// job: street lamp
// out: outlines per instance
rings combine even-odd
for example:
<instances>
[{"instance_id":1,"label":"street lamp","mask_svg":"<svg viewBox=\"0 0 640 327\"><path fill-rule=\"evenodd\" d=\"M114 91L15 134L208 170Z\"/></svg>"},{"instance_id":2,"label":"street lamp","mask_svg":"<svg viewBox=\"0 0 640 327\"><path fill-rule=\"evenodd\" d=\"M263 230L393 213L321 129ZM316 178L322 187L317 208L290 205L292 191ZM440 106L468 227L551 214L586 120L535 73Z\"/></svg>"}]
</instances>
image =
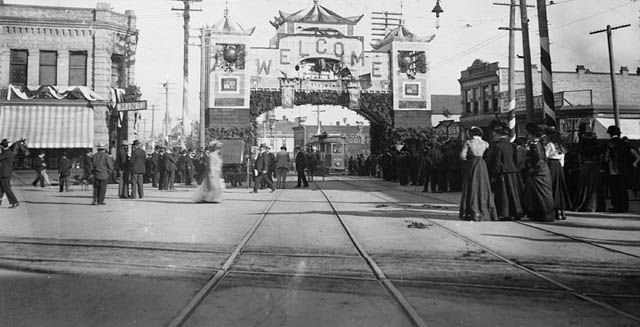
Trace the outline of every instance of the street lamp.
<instances>
[{"instance_id":1,"label":"street lamp","mask_svg":"<svg viewBox=\"0 0 640 327\"><path fill-rule=\"evenodd\" d=\"M441 6L440 4L440 0L436 0L436 3L434 7L431 12L436 14L436 28L438 29L440 27L439 20L440 13L443 13L444 11Z\"/></svg>"}]
</instances>

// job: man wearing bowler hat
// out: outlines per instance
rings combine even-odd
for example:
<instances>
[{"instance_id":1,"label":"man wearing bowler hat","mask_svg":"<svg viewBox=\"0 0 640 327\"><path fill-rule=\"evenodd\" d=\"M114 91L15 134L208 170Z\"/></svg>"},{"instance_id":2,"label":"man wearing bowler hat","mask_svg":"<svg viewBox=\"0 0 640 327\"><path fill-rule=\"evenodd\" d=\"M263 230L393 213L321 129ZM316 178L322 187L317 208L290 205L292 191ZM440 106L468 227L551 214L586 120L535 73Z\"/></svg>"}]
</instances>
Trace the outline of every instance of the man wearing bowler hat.
<instances>
[{"instance_id":1,"label":"man wearing bowler hat","mask_svg":"<svg viewBox=\"0 0 640 327\"><path fill-rule=\"evenodd\" d=\"M608 127L607 132L611 138L607 143L605 155L605 161L607 165L608 179L612 207L607 211L612 212L627 212L629 207L629 201L627 191L627 183L631 176L632 166L631 153L629 145L620 138L621 132L619 127L613 125Z\"/></svg>"},{"instance_id":2,"label":"man wearing bowler hat","mask_svg":"<svg viewBox=\"0 0 640 327\"><path fill-rule=\"evenodd\" d=\"M298 175L297 184L294 188L301 188L301 183L305 186L303 187L308 187L309 185L305 175L305 170L306 166L307 158L304 152L299 146L294 149L298 151L296 155L295 162L297 174Z\"/></svg>"},{"instance_id":3,"label":"man wearing bowler hat","mask_svg":"<svg viewBox=\"0 0 640 327\"><path fill-rule=\"evenodd\" d=\"M10 204L10 208L15 208L19 206L19 202L16 197L11 188L11 180L16 153L13 150L9 149L9 143L7 139L3 139L0 142L0 203L4 194L6 194Z\"/></svg>"},{"instance_id":4,"label":"man wearing bowler hat","mask_svg":"<svg viewBox=\"0 0 640 327\"><path fill-rule=\"evenodd\" d=\"M135 199L136 197L143 198L144 194L143 186L144 180L144 176L146 172L146 152L142 149L138 140L134 140L132 144L133 150L131 156L131 172L132 176L131 180L132 186L132 192L131 197Z\"/></svg>"},{"instance_id":5,"label":"man wearing bowler hat","mask_svg":"<svg viewBox=\"0 0 640 327\"><path fill-rule=\"evenodd\" d=\"M269 178L269 170L273 165L272 158L268 153L266 144L261 144L259 148L260 153L258 155L255 162L254 175L256 177L254 185L253 193L257 193L259 185L263 183L268 186L271 190L272 193L276 190L272 182Z\"/></svg>"},{"instance_id":6,"label":"man wearing bowler hat","mask_svg":"<svg viewBox=\"0 0 640 327\"><path fill-rule=\"evenodd\" d=\"M114 168L114 165L110 156L105 152L106 148L106 144L98 144L97 147L98 152L92 157L92 165L93 169L92 171L94 178L94 182L93 205L99 204L104 206L107 187L108 179Z\"/></svg>"},{"instance_id":7,"label":"man wearing bowler hat","mask_svg":"<svg viewBox=\"0 0 640 327\"><path fill-rule=\"evenodd\" d=\"M119 198L129 198L130 168L130 158L128 152L128 140L123 140L120 147L117 152L117 156L116 157L119 189Z\"/></svg>"}]
</instances>

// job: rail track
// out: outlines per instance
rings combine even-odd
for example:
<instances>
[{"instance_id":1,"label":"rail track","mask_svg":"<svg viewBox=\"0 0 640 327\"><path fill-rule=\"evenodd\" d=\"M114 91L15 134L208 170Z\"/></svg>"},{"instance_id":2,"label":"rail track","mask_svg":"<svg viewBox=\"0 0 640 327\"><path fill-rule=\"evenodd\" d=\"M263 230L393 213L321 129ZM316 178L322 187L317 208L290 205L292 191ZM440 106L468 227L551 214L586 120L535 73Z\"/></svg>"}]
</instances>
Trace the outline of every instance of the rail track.
<instances>
[{"instance_id":1,"label":"rail track","mask_svg":"<svg viewBox=\"0 0 640 327\"><path fill-rule=\"evenodd\" d=\"M536 277L544 280L558 287L567 293L572 295L577 298L601 307L632 320L636 322L640 322L640 315L629 313L614 307L595 298L599 296L607 296L623 298L639 298L640 296L635 294L602 294L582 292L552 277L545 273L541 273L537 271L528 264L521 264L501 254L497 251L438 222L431 218L423 217L426 221L446 231L455 237L482 248L493 256L510 265ZM629 256L638 259L637 255L615 249L565 234L556 232L542 227L525 222L516 221L518 224L543 231L591 246L597 247L611 252ZM404 190L393 188L393 191L408 193L421 198L428 198L435 201L451 204L455 204L454 203L426 195L418 194ZM376 197L387 203L393 203L392 200L381 195L376 192L372 192L371 194ZM364 187L360 184L356 184L343 180L336 180L339 182L358 187ZM467 287L489 287L486 285L480 285L458 284ZM629 273L635 272L635 268L630 268ZM381 191L378 187L375 191ZM522 289L520 288L511 288L514 289Z\"/></svg>"},{"instance_id":2,"label":"rail track","mask_svg":"<svg viewBox=\"0 0 640 327\"><path fill-rule=\"evenodd\" d=\"M406 316L409 321L415 326L426 327L427 325L403 295L394 285L391 279L387 278L384 273L356 238L329 198L323 190L319 189L322 194L330 206L335 216L339 221L346 234L358 253L358 257L348 256L342 256L340 257L363 258L375 278L370 278L343 276L301 274L295 274L295 276L308 278L312 277L367 281L376 281L399 307ZM269 204L255 223L247 232L242 240L230 255L222 266L207 282L179 313L168 326L173 327L183 326L188 322L190 317L198 308L209 294L215 291L223 282L226 276L230 273L239 273L261 275L290 276L292 275L286 274L264 272L236 271L232 269L232 267L262 223L269 214L269 212L282 193L280 190ZM318 254L288 254L293 256L302 257L318 256ZM321 258L328 256L320 254ZM251 254L251 252L244 252L244 254ZM335 255L329 255L329 257L335 257ZM261 252L260 255L265 254Z\"/></svg>"}]
</instances>

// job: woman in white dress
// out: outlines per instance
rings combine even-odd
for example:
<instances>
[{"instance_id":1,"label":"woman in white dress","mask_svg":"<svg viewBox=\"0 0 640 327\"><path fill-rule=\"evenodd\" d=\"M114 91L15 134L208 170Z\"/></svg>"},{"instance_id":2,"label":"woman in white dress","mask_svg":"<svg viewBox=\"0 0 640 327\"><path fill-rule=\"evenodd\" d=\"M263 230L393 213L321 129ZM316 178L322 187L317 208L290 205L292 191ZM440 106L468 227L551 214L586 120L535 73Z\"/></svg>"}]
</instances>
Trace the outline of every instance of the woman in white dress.
<instances>
[{"instance_id":1,"label":"woman in white dress","mask_svg":"<svg viewBox=\"0 0 640 327\"><path fill-rule=\"evenodd\" d=\"M218 203L222 202L222 195L224 188L222 177L222 167L223 161L220 152L222 145L219 141L211 141L207 149L208 154L206 159L207 165L202 183L196 190L193 200L198 203Z\"/></svg>"}]
</instances>

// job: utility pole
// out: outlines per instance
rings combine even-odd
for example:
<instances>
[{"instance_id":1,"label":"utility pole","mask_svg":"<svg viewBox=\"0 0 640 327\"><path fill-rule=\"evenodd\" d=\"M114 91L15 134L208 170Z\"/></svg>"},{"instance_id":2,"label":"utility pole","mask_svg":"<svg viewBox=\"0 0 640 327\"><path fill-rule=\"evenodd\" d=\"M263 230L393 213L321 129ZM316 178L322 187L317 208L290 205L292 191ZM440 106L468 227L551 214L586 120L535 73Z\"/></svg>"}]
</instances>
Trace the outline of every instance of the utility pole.
<instances>
[{"instance_id":1,"label":"utility pole","mask_svg":"<svg viewBox=\"0 0 640 327\"><path fill-rule=\"evenodd\" d=\"M614 61L612 43L612 31L616 29L625 28L631 26L629 24L612 27L608 24L605 29L592 32L588 33L591 35L599 33L606 32L607 36L608 50L609 58L610 74L612 94L612 101L614 117L615 122L615 126L620 127L619 118L619 111L617 103L616 88L615 84Z\"/></svg>"},{"instance_id":2,"label":"utility pole","mask_svg":"<svg viewBox=\"0 0 640 327\"><path fill-rule=\"evenodd\" d=\"M516 121L515 108L516 104L515 93L515 32L520 29L515 27L516 9L516 0L511 0L510 3L494 3L494 5L505 5L510 7L509 23L509 27L499 27L500 30L509 30L509 44L508 67L508 96L509 100L508 113L508 125L512 135L515 135Z\"/></svg>"},{"instance_id":3,"label":"utility pole","mask_svg":"<svg viewBox=\"0 0 640 327\"><path fill-rule=\"evenodd\" d=\"M189 45L189 29L190 15L191 11L202 11L202 9L195 9L191 8L191 2L202 2L202 0L173 0L175 1L179 1L183 3L183 8L171 8L171 10L183 12L184 29L183 31L184 35L183 46L183 96L182 113L181 134L182 134L181 143L184 148L185 126L185 116L188 111L188 78L189 74L188 69L189 59L188 61L189 51L188 49Z\"/></svg>"},{"instance_id":4,"label":"utility pole","mask_svg":"<svg viewBox=\"0 0 640 327\"><path fill-rule=\"evenodd\" d=\"M168 104L169 92L169 83L168 81L162 84L165 90L165 112L163 128L163 136L164 138L166 143L168 144L168 133L169 127L168 129L169 119L169 108Z\"/></svg>"},{"instance_id":5,"label":"utility pole","mask_svg":"<svg viewBox=\"0 0 640 327\"><path fill-rule=\"evenodd\" d=\"M325 112L327 110L320 110L320 109L319 105L316 106L317 120L317 135L320 135L322 131L321 132L321 127L320 114L321 112Z\"/></svg>"},{"instance_id":6,"label":"utility pole","mask_svg":"<svg viewBox=\"0 0 640 327\"><path fill-rule=\"evenodd\" d=\"M199 114L200 118L199 129L199 141L200 149L204 150L206 146L205 139L205 114L207 106L207 101L206 96L207 92L206 87L209 74L207 50L208 42L206 34L207 30L205 27L201 27L200 44L201 57L200 82L200 107Z\"/></svg>"},{"instance_id":7,"label":"utility pole","mask_svg":"<svg viewBox=\"0 0 640 327\"><path fill-rule=\"evenodd\" d=\"M550 125L556 126L557 124L555 108L555 102L553 90L552 71L552 66L550 52L550 47L546 5L546 0L537 0L538 19L540 40L542 81L543 110L545 122Z\"/></svg>"},{"instance_id":8,"label":"utility pole","mask_svg":"<svg viewBox=\"0 0 640 327\"><path fill-rule=\"evenodd\" d=\"M529 33L527 8L532 6L528 6L526 0L520 0L521 28L523 47L524 66L526 103L527 117L527 121L534 121L534 108L533 93L532 70L531 53L530 46Z\"/></svg>"}]
</instances>

